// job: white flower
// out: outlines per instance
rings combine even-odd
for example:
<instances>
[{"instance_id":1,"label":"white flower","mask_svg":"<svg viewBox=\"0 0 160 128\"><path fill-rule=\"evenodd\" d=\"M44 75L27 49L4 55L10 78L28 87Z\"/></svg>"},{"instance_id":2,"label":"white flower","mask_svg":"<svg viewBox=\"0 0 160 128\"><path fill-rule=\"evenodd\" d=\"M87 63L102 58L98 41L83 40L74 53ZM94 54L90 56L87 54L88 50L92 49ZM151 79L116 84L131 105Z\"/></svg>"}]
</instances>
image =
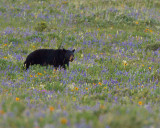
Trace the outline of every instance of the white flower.
<instances>
[{"instance_id":1,"label":"white flower","mask_svg":"<svg viewBox=\"0 0 160 128\"><path fill-rule=\"evenodd\" d=\"M125 64L128 62L125 60L121 61Z\"/></svg>"},{"instance_id":2,"label":"white flower","mask_svg":"<svg viewBox=\"0 0 160 128\"><path fill-rule=\"evenodd\" d=\"M31 87L31 89L36 89L33 87Z\"/></svg>"},{"instance_id":3,"label":"white flower","mask_svg":"<svg viewBox=\"0 0 160 128\"><path fill-rule=\"evenodd\" d=\"M41 85L40 83L40 87L43 88L46 86L42 84Z\"/></svg>"},{"instance_id":4,"label":"white flower","mask_svg":"<svg viewBox=\"0 0 160 128\"><path fill-rule=\"evenodd\" d=\"M70 89L74 89L75 85L75 83L71 83L73 84L69 84L68 86Z\"/></svg>"},{"instance_id":5,"label":"white flower","mask_svg":"<svg viewBox=\"0 0 160 128\"><path fill-rule=\"evenodd\" d=\"M52 98L53 96L54 95L48 94L48 98Z\"/></svg>"},{"instance_id":6,"label":"white flower","mask_svg":"<svg viewBox=\"0 0 160 128\"><path fill-rule=\"evenodd\" d=\"M82 59L84 56L82 53L81 55Z\"/></svg>"}]
</instances>

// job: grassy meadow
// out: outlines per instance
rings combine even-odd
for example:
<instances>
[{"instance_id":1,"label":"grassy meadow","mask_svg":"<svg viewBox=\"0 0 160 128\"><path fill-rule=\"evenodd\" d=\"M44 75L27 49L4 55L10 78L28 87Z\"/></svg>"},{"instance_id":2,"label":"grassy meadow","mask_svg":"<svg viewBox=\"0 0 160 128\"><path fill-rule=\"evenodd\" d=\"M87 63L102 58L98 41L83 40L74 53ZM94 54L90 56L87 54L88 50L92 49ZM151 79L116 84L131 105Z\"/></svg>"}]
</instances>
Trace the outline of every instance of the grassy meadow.
<instances>
[{"instance_id":1,"label":"grassy meadow","mask_svg":"<svg viewBox=\"0 0 160 128\"><path fill-rule=\"evenodd\" d=\"M0 128L159 128L160 124L160 0L32 0L1 0L0 3ZM52 66L44 67L37 65L31 66L28 71L23 70L23 64L28 54L39 48L50 48L55 49L60 48L71 49L76 49L75 54L75 59L67 70L60 69L56 71Z\"/></svg>"}]
</instances>

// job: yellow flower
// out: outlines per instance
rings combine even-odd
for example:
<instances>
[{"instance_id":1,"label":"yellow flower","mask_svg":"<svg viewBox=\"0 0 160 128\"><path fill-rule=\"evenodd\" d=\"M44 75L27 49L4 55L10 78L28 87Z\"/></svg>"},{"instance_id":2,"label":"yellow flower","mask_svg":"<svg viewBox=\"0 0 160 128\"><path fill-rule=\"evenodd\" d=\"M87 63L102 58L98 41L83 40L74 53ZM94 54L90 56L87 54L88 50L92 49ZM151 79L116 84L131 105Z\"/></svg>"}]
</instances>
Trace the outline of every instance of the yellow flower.
<instances>
[{"instance_id":1,"label":"yellow flower","mask_svg":"<svg viewBox=\"0 0 160 128\"><path fill-rule=\"evenodd\" d=\"M113 37L111 36L113 35L109 34L110 37Z\"/></svg>"},{"instance_id":2,"label":"yellow flower","mask_svg":"<svg viewBox=\"0 0 160 128\"><path fill-rule=\"evenodd\" d=\"M37 75L34 76L37 77Z\"/></svg>"},{"instance_id":3,"label":"yellow flower","mask_svg":"<svg viewBox=\"0 0 160 128\"><path fill-rule=\"evenodd\" d=\"M2 110L0 110L0 115L4 115L2 114L6 113Z\"/></svg>"},{"instance_id":4,"label":"yellow flower","mask_svg":"<svg viewBox=\"0 0 160 128\"><path fill-rule=\"evenodd\" d=\"M104 105L100 105L100 109L104 109L106 107Z\"/></svg>"},{"instance_id":5,"label":"yellow flower","mask_svg":"<svg viewBox=\"0 0 160 128\"><path fill-rule=\"evenodd\" d=\"M75 90L78 91L78 87L75 87Z\"/></svg>"},{"instance_id":6,"label":"yellow flower","mask_svg":"<svg viewBox=\"0 0 160 128\"><path fill-rule=\"evenodd\" d=\"M43 74L38 72L38 73L36 74L41 75Z\"/></svg>"},{"instance_id":7,"label":"yellow flower","mask_svg":"<svg viewBox=\"0 0 160 128\"><path fill-rule=\"evenodd\" d=\"M67 4L69 2L67 1L63 1L62 4Z\"/></svg>"},{"instance_id":8,"label":"yellow flower","mask_svg":"<svg viewBox=\"0 0 160 128\"><path fill-rule=\"evenodd\" d=\"M61 124L67 124L67 122L68 122L66 118L65 119L64 117L60 119Z\"/></svg>"},{"instance_id":9,"label":"yellow flower","mask_svg":"<svg viewBox=\"0 0 160 128\"><path fill-rule=\"evenodd\" d=\"M124 60L123 61L124 66L127 66L127 62L128 61Z\"/></svg>"},{"instance_id":10,"label":"yellow flower","mask_svg":"<svg viewBox=\"0 0 160 128\"><path fill-rule=\"evenodd\" d=\"M124 63L124 66L127 66L127 63Z\"/></svg>"},{"instance_id":11,"label":"yellow flower","mask_svg":"<svg viewBox=\"0 0 160 128\"><path fill-rule=\"evenodd\" d=\"M102 83L100 82L97 84L102 85Z\"/></svg>"},{"instance_id":12,"label":"yellow flower","mask_svg":"<svg viewBox=\"0 0 160 128\"><path fill-rule=\"evenodd\" d=\"M30 77L33 77L33 75L30 75Z\"/></svg>"},{"instance_id":13,"label":"yellow flower","mask_svg":"<svg viewBox=\"0 0 160 128\"><path fill-rule=\"evenodd\" d=\"M4 44L4 46L7 46L7 44Z\"/></svg>"},{"instance_id":14,"label":"yellow flower","mask_svg":"<svg viewBox=\"0 0 160 128\"><path fill-rule=\"evenodd\" d=\"M151 67L149 67L149 70L151 70Z\"/></svg>"},{"instance_id":15,"label":"yellow flower","mask_svg":"<svg viewBox=\"0 0 160 128\"><path fill-rule=\"evenodd\" d=\"M88 88L84 88L87 90L88 90Z\"/></svg>"},{"instance_id":16,"label":"yellow flower","mask_svg":"<svg viewBox=\"0 0 160 128\"><path fill-rule=\"evenodd\" d=\"M154 31L150 30L151 33Z\"/></svg>"},{"instance_id":17,"label":"yellow flower","mask_svg":"<svg viewBox=\"0 0 160 128\"><path fill-rule=\"evenodd\" d=\"M121 7L124 8L124 4L121 4Z\"/></svg>"},{"instance_id":18,"label":"yellow flower","mask_svg":"<svg viewBox=\"0 0 160 128\"><path fill-rule=\"evenodd\" d=\"M147 30L146 28L144 32L148 32L149 31L148 27Z\"/></svg>"},{"instance_id":19,"label":"yellow flower","mask_svg":"<svg viewBox=\"0 0 160 128\"><path fill-rule=\"evenodd\" d=\"M138 20L137 22L136 20L135 24L139 24Z\"/></svg>"},{"instance_id":20,"label":"yellow flower","mask_svg":"<svg viewBox=\"0 0 160 128\"><path fill-rule=\"evenodd\" d=\"M19 101L21 99L17 97L16 96L16 101Z\"/></svg>"},{"instance_id":21,"label":"yellow flower","mask_svg":"<svg viewBox=\"0 0 160 128\"><path fill-rule=\"evenodd\" d=\"M98 32L100 29L101 28L97 28Z\"/></svg>"},{"instance_id":22,"label":"yellow flower","mask_svg":"<svg viewBox=\"0 0 160 128\"><path fill-rule=\"evenodd\" d=\"M4 57L4 59L7 59L7 57Z\"/></svg>"},{"instance_id":23,"label":"yellow flower","mask_svg":"<svg viewBox=\"0 0 160 128\"><path fill-rule=\"evenodd\" d=\"M49 109L51 112L54 111L55 108L51 106L50 105Z\"/></svg>"},{"instance_id":24,"label":"yellow flower","mask_svg":"<svg viewBox=\"0 0 160 128\"><path fill-rule=\"evenodd\" d=\"M66 108L67 107L63 106L63 110L66 110Z\"/></svg>"},{"instance_id":25,"label":"yellow flower","mask_svg":"<svg viewBox=\"0 0 160 128\"><path fill-rule=\"evenodd\" d=\"M32 47L33 48L35 48L34 44Z\"/></svg>"},{"instance_id":26,"label":"yellow flower","mask_svg":"<svg viewBox=\"0 0 160 128\"><path fill-rule=\"evenodd\" d=\"M104 89L107 89L107 87L104 87Z\"/></svg>"},{"instance_id":27,"label":"yellow flower","mask_svg":"<svg viewBox=\"0 0 160 128\"><path fill-rule=\"evenodd\" d=\"M141 65L144 67L144 64Z\"/></svg>"},{"instance_id":28,"label":"yellow flower","mask_svg":"<svg viewBox=\"0 0 160 128\"><path fill-rule=\"evenodd\" d=\"M141 105L143 105L141 100L140 102L139 100L138 104Z\"/></svg>"}]
</instances>

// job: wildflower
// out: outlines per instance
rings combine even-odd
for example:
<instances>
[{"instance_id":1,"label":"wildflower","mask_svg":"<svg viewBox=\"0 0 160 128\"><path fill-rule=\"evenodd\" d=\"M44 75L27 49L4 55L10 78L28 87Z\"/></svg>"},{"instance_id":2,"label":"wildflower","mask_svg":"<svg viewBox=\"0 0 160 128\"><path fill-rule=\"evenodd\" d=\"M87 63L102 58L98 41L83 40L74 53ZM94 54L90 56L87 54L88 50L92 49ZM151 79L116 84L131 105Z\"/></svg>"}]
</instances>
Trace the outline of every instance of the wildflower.
<instances>
[{"instance_id":1,"label":"wildflower","mask_svg":"<svg viewBox=\"0 0 160 128\"><path fill-rule=\"evenodd\" d=\"M127 62L128 61L124 60L123 61L124 66L127 66Z\"/></svg>"},{"instance_id":2,"label":"wildflower","mask_svg":"<svg viewBox=\"0 0 160 128\"><path fill-rule=\"evenodd\" d=\"M88 88L84 88L87 90L88 90Z\"/></svg>"},{"instance_id":3,"label":"wildflower","mask_svg":"<svg viewBox=\"0 0 160 128\"><path fill-rule=\"evenodd\" d=\"M33 48L35 48L34 44L32 47Z\"/></svg>"},{"instance_id":4,"label":"wildflower","mask_svg":"<svg viewBox=\"0 0 160 128\"><path fill-rule=\"evenodd\" d=\"M66 107L64 105L63 110L66 110Z\"/></svg>"},{"instance_id":5,"label":"wildflower","mask_svg":"<svg viewBox=\"0 0 160 128\"><path fill-rule=\"evenodd\" d=\"M93 85L96 85L94 82Z\"/></svg>"},{"instance_id":6,"label":"wildflower","mask_svg":"<svg viewBox=\"0 0 160 128\"><path fill-rule=\"evenodd\" d=\"M142 67L144 67L144 64L142 64Z\"/></svg>"},{"instance_id":7,"label":"wildflower","mask_svg":"<svg viewBox=\"0 0 160 128\"><path fill-rule=\"evenodd\" d=\"M113 37L111 36L113 35L109 34L110 37Z\"/></svg>"},{"instance_id":8,"label":"wildflower","mask_svg":"<svg viewBox=\"0 0 160 128\"><path fill-rule=\"evenodd\" d=\"M144 88L143 84L141 87Z\"/></svg>"},{"instance_id":9,"label":"wildflower","mask_svg":"<svg viewBox=\"0 0 160 128\"><path fill-rule=\"evenodd\" d=\"M96 29L99 31L100 29L101 28Z\"/></svg>"},{"instance_id":10,"label":"wildflower","mask_svg":"<svg viewBox=\"0 0 160 128\"><path fill-rule=\"evenodd\" d=\"M46 93L48 91L44 89L40 91ZM40 87L40 89L41 89L41 88Z\"/></svg>"},{"instance_id":11,"label":"wildflower","mask_svg":"<svg viewBox=\"0 0 160 128\"><path fill-rule=\"evenodd\" d=\"M46 73L46 71L43 72Z\"/></svg>"},{"instance_id":12,"label":"wildflower","mask_svg":"<svg viewBox=\"0 0 160 128\"><path fill-rule=\"evenodd\" d=\"M78 87L75 87L75 90L78 91Z\"/></svg>"},{"instance_id":13,"label":"wildflower","mask_svg":"<svg viewBox=\"0 0 160 128\"><path fill-rule=\"evenodd\" d=\"M53 97L50 93L48 96L48 98L52 98Z\"/></svg>"},{"instance_id":14,"label":"wildflower","mask_svg":"<svg viewBox=\"0 0 160 128\"><path fill-rule=\"evenodd\" d=\"M73 90L75 85L75 83L71 83L73 84L69 84L68 87Z\"/></svg>"},{"instance_id":15,"label":"wildflower","mask_svg":"<svg viewBox=\"0 0 160 128\"><path fill-rule=\"evenodd\" d=\"M7 44L4 44L4 46L7 46Z\"/></svg>"},{"instance_id":16,"label":"wildflower","mask_svg":"<svg viewBox=\"0 0 160 128\"><path fill-rule=\"evenodd\" d=\"M33 87L31 87L31 89L36 89Z\"/></svg>"},{"instance_id":17,"label":"wildflower","mask_svg":"<svg viewBox=\"0 0 160 128\"><path fill-rule=\"evenodd\" d=\"M124 63L124 66L127 66L127 63Z\"/></svg>"},{"instance_id":18,"label":"wildflower","mask_svg":"<svg viewBox=\"0 0 160 128\"><path fill-rule=\"evenodd\" d=\"M139 24L138 20L137 22L136 20L135 24Z\"/></svg>"},{"instance_id":19,"label":"wildflower","mask_svg":"<svg viewBox=\"0 0 160 128\"><path fill-rule=\"evenodd\" d=\"M0 110L0 115L4 115L2 114L6 113L2 110Z\"/></svg>"},{"instance_id":20,"label":"wildflower","mask_svg":"<svg viewBox=\"0 0 160 128\"><path fill-rule=\"evenodd\" d=\"M151 33L154 31L150 30Z\"/></svg>"},{"instance_id":21,"label":"wildflower","mask_svg":"<svg viewBox=\"0 0 160 128\"><path fill-rule=\"evenodd\" d=\"M100 109L104 109L106 107L104 105L100 105Z\"/></svg>"},{"instance_id":22,"label":"wildflower","mask_svg":"<svg viewBox=\"0 0 160 128\"><path fill-rule=\"evenodd\" d=\"M36 74L41 75L43 74L38 72L38 73Z\"/></svg>"},{"instance_id":23,"label":"wildflower","mask_svg":"<svg viewBox=\"0 0 160 128\"><path fill-rule=\"evenodd\" d=\"M51 112L54 111L55 108L51 106L50 105L49 109Z\"/></svg>"},{"instance_id":24,"label":"wildflower","mask_svg":"<svg viewBox=\"0 0 160 128\"><path fill-rule=\"evenodd\" d=\"M60 119L61 124L66 124L68 122L66 118L64 118L64 117Z\"/></svg>"},{"instance_id":25,"label":"wildflower","mask_svg":"<svg viewBox=\"0 0 160 128\"><path fill-rule=\"evenodd\" d=\"M121 7L124 8L124 4L121 4Z\"/></svg>"},{"instance_id":26,"label":"wildflower","mask_svg":"<svg viewBox=\"0 0 160 128\"><path fill-rule=\"evenodd\" d=\"M37 75L34 76L37 77Z\"/></svg>"},{"instance_id":27,"label":"wildflower","mask_svg":"<svg viewBox=\"0 0 160 128\"><path fill-rule=\"evenodd\" d=\"M102 83L100 82L97 84L102 85Z\"/></svg>"},{"instance_id":28,"label":"wildflower","mask_svg":"<svg viewBox=\"0 0 160 128\"><path fill-rule=\"evenodd\" d=\"M63 1L62 4L67 4L69 2L67 1Z\"/></svg>"},{"instance_id":29,"label":"wildflower","mask_svg":"<svg viewBox=\"0 0 160 128\"><path fill-rule=\"evenodd\" d=\"M85 55L81 54L81 58L85 57L83 56Z\"/></svg>"},{"instance_id":30,"label":"wildflower","mask_svg":"<svg viewBox=\"0 0 160 128\"><path fill-rule=\"evenodd\" d=\"M16 96L16 101L19 101L21 99L17 97Z\"/></svg>"},{"instance_id":31,"label":"wildflower","mask_svg":"<svg viewBox=\"0 0 160 128\"><path fill-rule=\"evenodd\" d=\"M144 30L144 32L148 32L150 30L148 28Z\"/></svg>"},{"instance_id":32,"label":"wildflower","mask_svg":"<svg viewBox=\"0 0 160 128\"><path fill-rule=\"evenodd\" d=\"M44 83L43 85L41 81L40 86L42 88L46 87L45 86Z\"/></svg>"},{"instance_id":33,"label":"wildflower","mask_svg":"<svg viewBox=\"0 0 160 128\"><path fill-rule=\"evenodd\" d=\"M4 57L4 59L7 59L7 57Z\"/></svg>"},{"instance_id":34,"label":"wildflower","mask_svg":"<svg viewBox=\"0 0 160 128\"><path fill-rule=\"evenodd\" d=\"M142 101L139 101L138 104L141 105L142 105Z\"/></svg>"},{"instance_id":35,"label":"wildflower","mask_svg":"<svg viewBox=\"0 0 160 128\"><path fill-rule=\"evenodd\" d=\"M151 70L151 67L149 67L149 70Z\"/></svg>"},{"instance_id":36,"label":"wildflower","mask_svg":"<svg viewBox=\"0 0 160 128\"><path fill-rule=\"evenodd\" d=\"M140 83L137 84L140 85Z\"/></svg>"},{"instance_id":37,"label":"wildflower","mask_svg":"<svg viewBox=\"0 0 160 128\"><path fill-rule=\"evenodd\" d=\"M107 87L104 87L104 89L107 89Z\"/></svg>"},{"instance_id":38,"label":"wildflower","mask_svg":"<svg viewBox=\"0 0 160 128\"><path fill-rule=\"evenodd\" d=\"M103 55L103 53L100 53L100 55Z\"/></svg>"},{"instance_id":39,"label":"wildflower","mask_svg":"<svg viewBox=\"0 0 160 128\"><path fill-rule=\"evenodd\" d=\"M33 77L33 75L30 75L30 77Z\"/></svg>"}]
</instances>

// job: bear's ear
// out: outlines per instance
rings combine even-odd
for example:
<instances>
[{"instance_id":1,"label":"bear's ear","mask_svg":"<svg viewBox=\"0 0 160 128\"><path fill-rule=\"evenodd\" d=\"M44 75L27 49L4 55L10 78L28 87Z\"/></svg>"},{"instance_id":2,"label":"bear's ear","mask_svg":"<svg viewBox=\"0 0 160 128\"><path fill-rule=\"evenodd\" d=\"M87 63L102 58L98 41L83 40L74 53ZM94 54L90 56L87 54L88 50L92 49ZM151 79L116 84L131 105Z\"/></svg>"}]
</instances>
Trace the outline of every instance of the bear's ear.
<instances>
[{"instance_id":1,"label":"bear's ear","mask_svg":"<svg viewBox=\"0 0 160 128\"><path fill-rule=\"evenodd\" d=\"M71 51L74 52L76 50L74 49Z\"/></svg>"}]
</instances>

